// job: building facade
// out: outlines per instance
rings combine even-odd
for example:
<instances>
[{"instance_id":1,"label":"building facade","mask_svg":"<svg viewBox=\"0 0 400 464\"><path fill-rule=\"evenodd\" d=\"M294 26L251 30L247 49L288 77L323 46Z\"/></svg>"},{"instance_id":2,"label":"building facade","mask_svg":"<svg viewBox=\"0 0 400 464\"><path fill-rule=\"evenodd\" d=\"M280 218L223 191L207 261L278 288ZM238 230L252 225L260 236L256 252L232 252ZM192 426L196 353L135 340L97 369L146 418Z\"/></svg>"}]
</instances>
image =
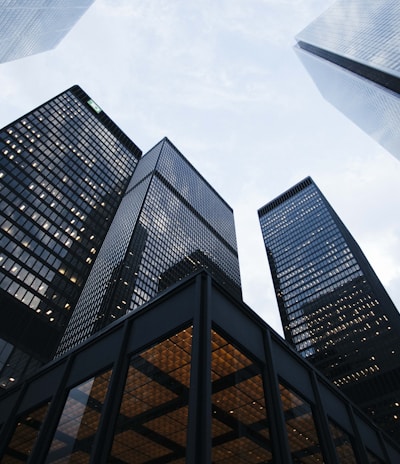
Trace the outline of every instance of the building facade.
<instances>
[{"instance_id":1,"label":"building facade","mask_svg":"<svg viewBox=\"0 0 400 464\"><path fill-rule=\"evenodd\" d=\"M325 12L296 36L297 44L295 48L297 54L325 99L335 106L357 125L400 160L400 131L398 123L400 115L400 38L396 32L400 27L400 4L395 0L339 0Z\"/></svg>"},{"instance_id":2,"label":"building facade","mask_svg":"<svg viewBox=\"0 0 400 464\"><path fill-rule=\"evenodd\" d=\"M161 294L59 359L48 365L23 385L16 385L0 399L0 459L3 464L65 462L139 464L149 463L226 464L238 463L321 464L397 464L400 460L400 449L337 389L298 355L246 305L235 298L203 270Z\"/></svg>"},{"instance_id":3,"label":"building facade","mask_svg":"<svg viewBox=\"0 0 400 464\"><path fill-rule=\"evenodd\" d=\"M356 242L310 177L302 181L263 207L258 211L262 233L267 253L286 340L305 358L312 363L338 387L342 390L383 428L400 440L400 315Z\"/></svg>"},{"instance_id":4,"label":"building facade","mask_svg":"<svg viewBox=\"0 0 400 464\"><path fill-rule=\"evenodd\" d=\"M142 157L136 169L82 294L58 349L58 355L67 351L115 320L145 303L172 284L200 267L207 269L238 298L241 298L240 278L233 211L229 206L166 137Z\"/></svg>"},{"instance_id":5,"label":"building facade","mask_svg":"<svg viewBox=\"0 0 400 464\"><path fill-rule=\"evenodd\" d=\"M91 5L95 0L51 0L51 3L47 0L7 0L0 3L0 63L11 61L27 56L50 50L56 47L59 43Z\"/></svg>"},{"instance_id":6,"label":"building facade","mask_svg":"<svg viewBox=\"0 0 400 464\"><path fill-rule=\"evenodd\" d=\"M56 97L0 130L0 235L1 247L0 264L0 388L4 388L52 357L73 310L140 156L142 152L111 120L80 87L74 86Z\"/></svg>"}]
</instances>

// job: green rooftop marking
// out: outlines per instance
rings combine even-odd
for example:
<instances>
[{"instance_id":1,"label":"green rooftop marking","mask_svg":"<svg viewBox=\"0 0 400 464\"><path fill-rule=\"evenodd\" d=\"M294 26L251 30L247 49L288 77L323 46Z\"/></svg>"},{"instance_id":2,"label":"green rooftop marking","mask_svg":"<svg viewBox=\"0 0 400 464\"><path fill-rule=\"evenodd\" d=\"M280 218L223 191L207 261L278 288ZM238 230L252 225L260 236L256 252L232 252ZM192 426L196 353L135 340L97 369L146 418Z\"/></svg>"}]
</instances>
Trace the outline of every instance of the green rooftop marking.
<instances>
[{"instance_id":1,"label":"green rooftop marking","mask_svg":"<svg viewBox=\"0 0 400 464\"><path fill-rule=\"evenodd\" d=\"M89 99L87 103L93 108L96 113L99 113L103 110L91 99Z\"/></svg>"}]
</instances>

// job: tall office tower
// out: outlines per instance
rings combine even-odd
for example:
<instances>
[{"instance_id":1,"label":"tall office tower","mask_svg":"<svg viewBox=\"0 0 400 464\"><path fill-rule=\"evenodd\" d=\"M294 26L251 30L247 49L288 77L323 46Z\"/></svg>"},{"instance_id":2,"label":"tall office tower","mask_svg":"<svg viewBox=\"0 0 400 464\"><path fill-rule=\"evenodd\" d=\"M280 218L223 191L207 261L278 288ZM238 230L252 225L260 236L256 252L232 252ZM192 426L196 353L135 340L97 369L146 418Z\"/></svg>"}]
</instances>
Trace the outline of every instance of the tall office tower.
<instances>
[{"instance_id":1,"label":"tall office tower","mask_svg":"<svg viewBox=\"0 0 400 464\"><path fill-rule=\"evenodd\" d=\"M11 124L0 130L0 244L0 388L5 388L52 357L81 291L141 154L140 150L78 86L74 86Z\"/></svg>"},{"instance_id":2,"label":"tall office tower","mask_svg":"<svg viewBox=\"0 0 400 464\"><path fill-rule=\"evenodd\" d=\"M171 285L200 267L206 268L237 297L241 299L240 279L233 212L226 203L174 146L166 137L153 148L140 160L111 227L106 238L59 347L58 354L65 352L121 316L145 303Z\"/></svg>"},{"instance_id":3,"label":"tall office tower","mask_svg":"<svg viewBox=\"0 0 400 464\"><path fill-rule=\"evenodd\" d=\"M400 315L356 242L310 177L308 177L263 207L258 211L262 233L268 257L285 336L298 352L316 366L384 429L400 440Z\"/></svg>"},{"instance_id":4,"label":"tall office tower","mask_svg":"<svg viewBox=\"0 0 400 464\"><path fill-rule=\"evenodd\" d=\"M55 48L95 0L50 0L8 0L0 2L0 63L10 61L49 50Z\"/></svg>"},{"instance_id":5,"label":"tall office tower","mask_svg":"<svg viewBox=\"0 0 400 464\"><path fill-rule=\"evenodd\" d=\"M340 0L296 36L297 44L295 49L299 57L325 99L335 106L357 125L400 160L400 130L398 122L400 118L400 38L397 32L400 28L400 3L396 0Z\"/></svg>"}]
</instances>

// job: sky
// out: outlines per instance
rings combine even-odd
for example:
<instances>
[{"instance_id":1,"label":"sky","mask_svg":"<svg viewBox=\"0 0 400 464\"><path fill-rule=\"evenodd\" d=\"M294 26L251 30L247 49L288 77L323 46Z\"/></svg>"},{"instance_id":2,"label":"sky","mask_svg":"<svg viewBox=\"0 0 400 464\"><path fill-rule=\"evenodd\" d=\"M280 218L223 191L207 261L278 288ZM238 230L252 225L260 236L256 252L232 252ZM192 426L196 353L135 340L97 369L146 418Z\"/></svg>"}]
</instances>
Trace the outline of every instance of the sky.
<instances>
[{"instance_id":1,"label":"sky","mask_svg":"<svg viewBox=\"0 0 400 464\"><path fill-rule=\"evenodd\" d=\"M360 245L397 307L400 308L400 163L322 98L294 52L295 35L330 5L331 0L97 0L55 50L0 65L0 128L75 84L79 84L145 153L166 135L226 201L234 209L244 301L278 332L283 333L256 210L307 176L311 176Z\"/></svg>"}]
</instances>

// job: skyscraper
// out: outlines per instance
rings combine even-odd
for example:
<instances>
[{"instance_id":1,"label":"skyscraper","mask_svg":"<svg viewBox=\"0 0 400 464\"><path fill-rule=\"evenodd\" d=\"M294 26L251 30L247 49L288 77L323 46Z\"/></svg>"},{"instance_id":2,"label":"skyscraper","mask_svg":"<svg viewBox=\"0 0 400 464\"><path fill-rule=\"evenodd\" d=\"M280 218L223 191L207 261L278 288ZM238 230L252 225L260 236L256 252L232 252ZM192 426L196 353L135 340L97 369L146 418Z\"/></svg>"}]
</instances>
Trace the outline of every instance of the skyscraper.
<instances>
[{"instance_id":1,"label":"skyscraper","mask_svg":"<svg viewBox=\"0 0 400 464\"><path fill-rule=\"evenodd\" d=\"M1 247L0 254L0 387L4 388L52 357L71 314L141 154L137 147L81 88L74 86L56 97L0 130L0 235Z\"/></svg>"},{"instance_id":2,"label":"skyscraper","mask_svg":"<svg viewBox=\"0 0 400 464\"><path fill-rule=\"evenodd\" d=\"M285 336L298 352L316 366L384 429L400 440L400 315L356 242L310 177L308 177L263 207L258 212L264 241L269 262Z\"/></svg>"},{"instance_id":3,"label":"skyscraper","mask_svg":"<svg viewBox=\"0 0 400 464\"><path fill-rule=\"evenodd\" d=\"M400 3L396 0L340 0L297 35L297 45L294 49L325 99L335 106L356 124L396 157L400 159L400 130L398 122L400 118L400 39L397 33L400 27Z\"/></svg>"},{"instance_id":4,"label":"skyscraper","mask_svg":"<svg viewBox=\"0 0 400 464\"><path fill-rule=\"evenodd\" d=\"M10 61L52 49L54 49L95 0L88 0L47 0L9 0L0 2L0 63Z\"/></svg>"},{"instance_id":5,"label":"skyscraper","mask_svg":"<svg viewBox=\"0 0 400 464\"><path fill-rule=\"evenodd\" d=\"M241 299L240 279L233 211L227 204L175 147L168 139L164 138L141 159L135 171L123 200L106 238L59 347L60 354L75 346L114 320L145 303L172 284L199 267L206 268L237 297Z\"/></svg>"}]
</instances>

